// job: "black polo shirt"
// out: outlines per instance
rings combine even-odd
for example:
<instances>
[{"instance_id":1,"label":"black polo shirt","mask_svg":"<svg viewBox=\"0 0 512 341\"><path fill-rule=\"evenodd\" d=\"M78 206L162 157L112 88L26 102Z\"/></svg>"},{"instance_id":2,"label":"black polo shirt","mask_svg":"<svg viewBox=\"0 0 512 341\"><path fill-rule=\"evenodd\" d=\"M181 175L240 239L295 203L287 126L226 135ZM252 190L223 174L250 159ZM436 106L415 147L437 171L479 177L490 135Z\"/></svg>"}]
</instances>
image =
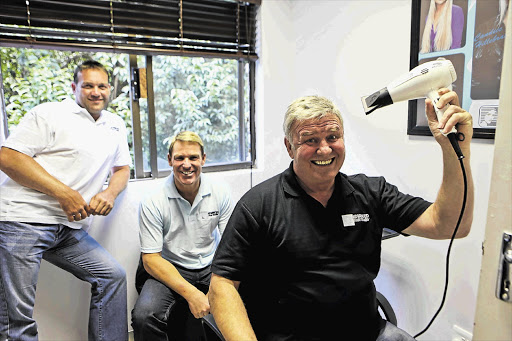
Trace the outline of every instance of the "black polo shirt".
<instances>
[{"instance_id":1,"label":"black polo shirt","mask_svg":"<svg viewBox=\"0 0 512 341\"><path fill-rule=\"evenodd\" d=\"M380 320L377 310L373 281L377 275L380 265L381 241L382 229L386 227L399 232L406 228L432 204L425 200L402 193L394 186L387 183L384 178L361 175L348 176L340 173L335 177L335 189L326 207L305 193L296 180L291 164L286 171L256 186L245 194L237 204L222 237L212 265L212 272L226 278L241 282L239 290L258 340L331 340L333 333L356 337L357 341L375 339Z\"/></svg>"}]
</instances>

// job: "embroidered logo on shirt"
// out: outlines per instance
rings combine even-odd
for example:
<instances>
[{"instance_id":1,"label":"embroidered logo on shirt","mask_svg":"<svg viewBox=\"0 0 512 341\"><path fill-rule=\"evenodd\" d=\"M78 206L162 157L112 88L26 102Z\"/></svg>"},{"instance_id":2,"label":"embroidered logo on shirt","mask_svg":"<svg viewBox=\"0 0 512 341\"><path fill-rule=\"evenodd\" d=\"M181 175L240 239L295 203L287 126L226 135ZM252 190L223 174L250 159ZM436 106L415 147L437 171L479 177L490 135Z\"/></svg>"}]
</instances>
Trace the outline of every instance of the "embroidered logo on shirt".
<instances>
[{"instance_id":1,"label":"embroidered logo on shirt","mask_svg":"<svg viewBox=\"0 0 512 341\"><path fill-rule=\"evenodd\" d=\"M119 132L119 128L114 126L113 127L112 125L111 130L115 130L115 131Z\"/></svg>"},{"instance_id":2,"label":"embroidered logo on shirt","mask_svg":"<svg viewBox=\"0 0 512 341\"><path fill-rule=\"evenodd\" d=\"M219 215L219 211L211 211L213 212L208 212L208 216L212 217L213 216L217 216Z\"/></svg>"},{"instance_id":3,"label":"embroidered logo on shirt","mask_svg":"<svg viewBox=\"0 0 512 341\"><path fill-rule=\"evenodd\" d=\"M355 223L360 222L366 222L370 221L370 217L369 214L344 214L346 215L342 215L342 220L345 227L355 226Z\"/></svg>"}]
</instances>

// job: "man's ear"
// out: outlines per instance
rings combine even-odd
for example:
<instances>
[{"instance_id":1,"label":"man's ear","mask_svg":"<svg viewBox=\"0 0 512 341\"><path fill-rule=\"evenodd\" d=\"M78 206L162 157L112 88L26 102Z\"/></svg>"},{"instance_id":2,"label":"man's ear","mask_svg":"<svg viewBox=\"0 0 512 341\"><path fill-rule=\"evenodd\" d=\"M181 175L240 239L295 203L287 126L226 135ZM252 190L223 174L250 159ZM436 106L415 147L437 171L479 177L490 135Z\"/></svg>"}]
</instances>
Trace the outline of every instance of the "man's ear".
<instances>
[{"instance_id":1,"label":"man's ear","mask_svg":"<svg viewBox=\"0 0 512 341\"><path fill-rule=\"evenodd\" d=\"M294 159L294 157L291 143L290 143L286 137L285 136L284 141L285 145L288 153L291 159Z\"/></svg>"},{"instance_id":2,"label":"man's ear","mask_svg":"<svg viewBox=\"0 0 512 341\"><path fill-rule=\"evenodd\" d=\"M169 166L173 167L172 166L172 158L170 154L168 153L167 155Z\"/></svg>"},{"instance_id":3,"label":"man's ear","mask_svg":"<svg viewBox=\"0 0 512 341\"><path fill-rule=\"evenodd\" d=\"M76 85L73 81L71 84L71 86L73 93L76 91Z\"/></svg>"},{"instance_id":4,"label":"man's ear","mask_svg":"<svg viewBox=\"0 0 512 341\"><path fill-rule=\"evenodd\" d=\"M202 159L201 166L205 166L204 165L206 161L206 155L204 152Z\"/></svg>"}]
</instances>

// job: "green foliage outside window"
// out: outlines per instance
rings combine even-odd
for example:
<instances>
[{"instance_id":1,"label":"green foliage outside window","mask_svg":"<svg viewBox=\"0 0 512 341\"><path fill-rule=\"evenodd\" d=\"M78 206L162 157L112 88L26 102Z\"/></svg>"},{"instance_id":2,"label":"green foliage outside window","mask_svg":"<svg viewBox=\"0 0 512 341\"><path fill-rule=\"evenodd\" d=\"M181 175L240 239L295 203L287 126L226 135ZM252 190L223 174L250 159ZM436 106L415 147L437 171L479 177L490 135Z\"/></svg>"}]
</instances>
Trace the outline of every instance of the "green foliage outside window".
<instances>
[{"instance_id":1,"label":"green foliage outside window","mask_svg":"<svg viewBox=\"0 0 512 341\"><path fill-rule=\"evenodd\" d=\"M158 157L165 158L170 137L183 130L191 130L197 132L202 138L205 144L208 162L227 162L238 161L238 75L238 64L236 60L175 57L155 57L153 64L155 100Z\"/></svg>"},{"instance_id":2,"label":"green foliage outside window","mask_svg":"<svg viewBox=\"0 0 512 341\"><path fill-rule=\"evenodd\" d=\"M218 162L227 163L239 160L238 71L238 61L225 59L211 59L196 57L155 56L153 60L153 72L157 141L157 154L159 159L165 160L170 137L183 130L191 130L196 132L204 139L207 155L207 162ZM88 59L98 60L111 71L112 96L108 110L115 113L124 119L129 132L128 141L132 145L128 54L118 54L15 48L0 48L0 54L8 125L11 130L18 124L23 115L36 105L51 101L61 101L68 97L73 97L71 86L74 70L77 65ZM149 158L149 143L147 113L141 112L142 136L145 164ZM243 126L247 132L249 116L247 107ZM141 100L141 111L147 110L147 104Z\"/></svg>"}]
</instances>

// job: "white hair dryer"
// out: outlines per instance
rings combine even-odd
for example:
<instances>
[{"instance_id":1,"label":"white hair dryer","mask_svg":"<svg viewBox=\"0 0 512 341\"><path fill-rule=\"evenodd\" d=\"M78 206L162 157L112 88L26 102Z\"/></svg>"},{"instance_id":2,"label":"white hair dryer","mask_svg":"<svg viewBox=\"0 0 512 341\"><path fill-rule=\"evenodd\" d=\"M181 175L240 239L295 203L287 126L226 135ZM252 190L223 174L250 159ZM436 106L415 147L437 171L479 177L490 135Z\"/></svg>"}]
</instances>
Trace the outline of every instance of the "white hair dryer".
<instances>
[{"instance_id":1,"label":"white hair dryer","mask_svg":"<svg viewBox=\"0 0 512 341\"><path fill-rule=\"evenodd\" d=\"M430 98L433 102L438 118L442 116L448 105L439 110L436 105L440 97L437 92L441 88L447 88L451 89L452 84L457 78L455 70L451 61L440 57L439 59L419 65L406 74L393 81L386 87L368 96L362 97L363 106L367 115L377 109L397 102L421 98ZM450 132L456 132L455 127L454 129Z\"/></svg>"},{"instance_id":2,"label":"white hair dryer","mask_svg":"<svg viewBox=\"0 0 512 341\"><path fill-rule=\"evenodd\" d=\"M428 98L432 100L438 119L440 119L449 105L448 103L444 108L438 109L436 105L439 99L438 89L443 88L452 89L452 84L457 78L452 62L441 57L436 60L419 65L406 74L393 81L386 87L368 96L364 96L361 98L363 106L367 115L377 109L397 102L421 98ZM456 143L456 131L455 126L451 131L444 135L449 137L452 144ZM457 153L459 157L463 154L458 149Z\"/></svg>"}]
</instances>

